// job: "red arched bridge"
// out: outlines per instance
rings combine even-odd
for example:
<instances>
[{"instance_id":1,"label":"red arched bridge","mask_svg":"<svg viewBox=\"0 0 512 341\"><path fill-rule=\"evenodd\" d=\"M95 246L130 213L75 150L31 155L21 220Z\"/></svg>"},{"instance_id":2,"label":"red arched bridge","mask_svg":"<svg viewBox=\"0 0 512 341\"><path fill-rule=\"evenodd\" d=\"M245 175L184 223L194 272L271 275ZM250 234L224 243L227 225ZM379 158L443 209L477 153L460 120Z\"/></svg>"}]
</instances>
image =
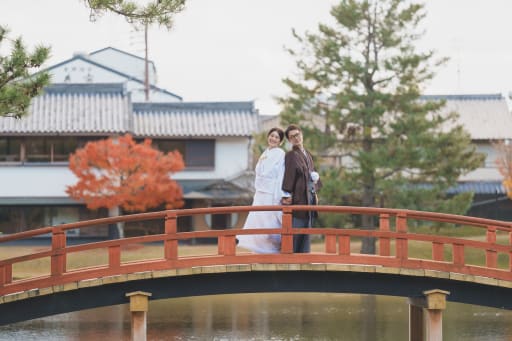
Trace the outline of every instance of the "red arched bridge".
<instances>
[{"instance_id":1,"label":"red arched bridge","mask_svg":"<svg viewBox=\"0 0 512 341\"><path fill-rule=\"evenodd\" d=\"M38 229L0 237L0 247L33 239L38 236L51 235L51 244L32 253L0 260L0 324L4 324L71 311L110 305L128 303L126 293L140 291L152 293L151 299L226 293L271 292L334 292L402 296L414 299L433 289L449 292L446 300L457 302L512 309L512 223L472 217L407 210L337 206L314 206L320 214L347 217L370 215L380 222L375 230L342 227L304 229L292 228L292 212L313 209L309 206L241 206L175 210L130 215L85 221ZM244 213L250 211L283 211L282 229L233 229L178 232L177 220L181 217L216 214ZM73 244L67 236L67 230L94 228L120 222L146 222L160 220L164 233L126 238ZM236 247L236 236L243 234L281 234L281 252L277 254L255 254ZM436 229L422 229L411 228L418 222L431 225L448 224L454 228L441 230L452 231L467 228L481 232L479 237L461 238L433 233ZM217 240L215 253L184 255L179 251L186 242L201 238ZM141 251L141 259L125 259L124 254L130 245L149 244L161 249L161 257L146 259ZM293 254L293 234L311 234L316 242L312 252L305 254ZM94 261L88 252L102 250L106 253L101 264L70 265L69 259L82 254L86 261ZM377 251L375 255L360 254L356 244L364 237L376 238ZM45 261L48 266L47 273L34 275L23 273L23 263Z\"/></svg>"}]
</instances>

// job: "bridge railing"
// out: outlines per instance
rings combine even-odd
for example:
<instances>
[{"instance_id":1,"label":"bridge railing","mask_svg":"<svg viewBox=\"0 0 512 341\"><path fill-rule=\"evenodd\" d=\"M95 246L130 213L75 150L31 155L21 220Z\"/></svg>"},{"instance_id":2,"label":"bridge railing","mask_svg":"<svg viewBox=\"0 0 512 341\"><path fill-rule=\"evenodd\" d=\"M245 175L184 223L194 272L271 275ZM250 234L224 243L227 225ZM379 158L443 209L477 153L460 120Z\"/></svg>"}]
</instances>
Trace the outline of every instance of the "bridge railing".
<instances>
[{"instance_id":1,"label":"bridge railing","mask_svg":"<svg viewBox=\"0 0 512 341\"><path fill-rule=\"evenodd\" d=\"M439 213L393 209L343 206L237 206L224 207L170 210L91 220L38 229L0 237L0 247L8 242L24 240L51 233L51 247L47 250L0 260L0 295L36 288L42 288L73 281L138 272L177 269L203 265L267 263L320 263L373 265L412 269L453 272L469 275L489 277L500 280L512 281L512 223L487 219ZM242 213L252 211L273 211L282 210L282 227L273 229L234 229L178 232L177 221L180 217L214 214ZM164 233L73 245L68 245L66 231L73 229L85 229L101 225L106 226L119 222L141 222L160 219L164 227ZM292 228L292 216L295 211L307 211L313 209L321 214L369 215L378 217L379 225L374 231L358 228ZM433 234L412 233L407 224L412 220L480 227L485 234L484 241L468 238L458 238ZM281 250L279 254L255 254L242 250L236 246L236 236L245 234L281 234ZM158 259L122 261L123 247L132 244L140 244L158 242L163 247L163 256ZM217 254L198 256L179 256L180 242L199 238L217 238ZM98 249L108 249L107 264L69 269L67 261L68 255ZM50 270L47 275L18 278L13 277L13 267L22 263L50 258ZM295 234L317 235L323 244L323 250L304 254L293 254L293 238ZM353 243L365 237L376 238L378 247L375 255L360 254L351 249ZM468 249L480 250L485 255L481 265L467 264L465 256ZM432 254L410 256L409 251L411 243L428 243ZM504 267L498 265L498 255L508 258L508 264ZM497 232L507 235L506 243L497 241ZM447 259L446 254L451 255L451 259Z\"/></svg>"}]
</instances>

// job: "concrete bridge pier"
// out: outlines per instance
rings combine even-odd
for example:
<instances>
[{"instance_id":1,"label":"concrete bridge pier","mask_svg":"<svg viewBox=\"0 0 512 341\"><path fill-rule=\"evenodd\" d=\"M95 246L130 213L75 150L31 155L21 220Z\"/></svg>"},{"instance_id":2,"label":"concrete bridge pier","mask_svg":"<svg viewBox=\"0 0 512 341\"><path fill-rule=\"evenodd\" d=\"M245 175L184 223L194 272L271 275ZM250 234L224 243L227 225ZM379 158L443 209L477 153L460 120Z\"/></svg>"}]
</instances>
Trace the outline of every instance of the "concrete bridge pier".
<instances>
[{"instance_id":1,"label":"concrete bridge pier","mask_svg":"<svg viewBox=\"0 0 512 341\"><path fill-rule=\"evenodd\" d=\"M148 300L152 294L147 292L139 291L128 293L125 295L130 298L131 324L131 333L132 341L147 341L147 322Z\"/></svg>"},{"instance_id":2,"label":"concrete bridge pier","mask_svg":"<svg viewBox=\"0 0 512 341\"><path fill-rule=\"evenodd\" d=\"M446 296L450 294L449 292L438 289L423 291L424 297L409 298L409 341L442 341L442 312L446 307Z\"/></svg>"}]
</instances>

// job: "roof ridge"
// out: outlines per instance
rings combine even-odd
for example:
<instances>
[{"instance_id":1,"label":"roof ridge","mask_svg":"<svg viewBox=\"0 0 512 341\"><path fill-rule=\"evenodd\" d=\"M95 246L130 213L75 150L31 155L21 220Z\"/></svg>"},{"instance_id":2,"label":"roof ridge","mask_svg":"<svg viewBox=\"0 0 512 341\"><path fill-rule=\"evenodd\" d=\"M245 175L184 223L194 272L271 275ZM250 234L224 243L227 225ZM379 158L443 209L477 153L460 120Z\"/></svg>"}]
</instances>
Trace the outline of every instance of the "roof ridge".
<instances>
[{"instance_id":1,"label":"roof ridge","mask_svg":"<svg viewBox=\"0 0 512 341\"><path fill-rule=\"evenodd\" d=\"M47 94L71 94L69 93L78 94L103 93L120 93L125 95L127 91L125 83L54 83L49 85L44 88L44 93Z\"/></svg>"},{"instance_id":2,"label":"roof ridge","mask_svg":"<svg viewBox=\"0 0 512 341\"><path fill-rule=\"evenodd\" d=\"M255 113L253 101L226 101L224 102L150 102L152 103L144 102L139 102L133 103L133 109L135 112L154 111L161 111L178 109L195 110L199 109L206 110L247 110Z\"/></svg>"},{"instance_id":3,"label":"roof ridge","mask_svg":"<svg viewBox=\"0 0 512 341\"><path fill-rule=\"evenodd\" d=\"M451 100L500 100L505 99L501 93L493 93L491 94L450 94L442 95L444 94L430 95L424 95L420 96L421 99L432 100L438 100L442 99Z\"/></svg>"}]
</instances>

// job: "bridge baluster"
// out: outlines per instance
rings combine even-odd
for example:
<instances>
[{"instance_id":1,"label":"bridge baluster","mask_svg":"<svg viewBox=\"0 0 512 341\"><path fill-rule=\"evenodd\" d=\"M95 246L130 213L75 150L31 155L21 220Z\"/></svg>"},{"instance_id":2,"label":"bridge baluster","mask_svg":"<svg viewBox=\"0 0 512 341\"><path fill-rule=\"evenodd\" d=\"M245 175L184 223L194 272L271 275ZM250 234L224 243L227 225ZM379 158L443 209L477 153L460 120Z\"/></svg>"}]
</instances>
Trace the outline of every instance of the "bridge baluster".
<instances>
[{"instance_id":1,"label":"bridge baluster","mask_svg":"<svg viewBox=\"0 0 512 341\"><path fill-rule=\"evenodd\" d=\"M463 244L455 243L453 245L453 264L461 266L464 265L465 261L464 250L464 246Z\"/></svg>"},{"instance_id":2,"label":"bridge baluster","mask_svg":"<svg viewBox=\"0 0 512 341\"><path fill-rule=\"evenodd\" d=\"M166 260L176 260L178 257L178 240L176 239L177 227L177 216L176 212L172 211L167 211L165 218L165 234L167 235L167 239L164 242L164 255Z\"/></svg>"},{"instance_id":3,"label":"bridge baluster","mask_svg":"<svg viewBox=\"0 0 512 341\"><path fill-rule=\"evenodd\" d=\"M489 267L496 268L497 266L497 251L489 248L486 251L486 266ZM492 226L487 226L487 232L486 234L487 242L492 244L496 243L496 227Z\"/></svg>"},{"instance_id":4,"label":"bridge baluster","mask_svg":"<svg viewBox=\"0 0 512 341\"><path fill-rule=\"evenodd\" d=\"M326 236L325 243L325 252L328 253L336 253L336 235L331 234L327 234Z\"/></svg>"},{"instance_id":5,"label":"bridge baluster","mask_svg":"<svg viewBox=\"0 0 512 341\"><path fill-rule=\"evenodd\" d=\"M2 286L6 284L12 283L12 264L6 264L2 266L0 266L0 286Z\"/></svg>"},{"instance_id":6,"label":"bridge baluster","mask_svg":"<svg viewBox=\"0 0 512 341\"><path fill-rule=\"evenodd\" d=\"M379 254L382 256L389 256L390 254L390 239L386 237L380 237L379 242ZM379 230L384 232L388 232L390 231L389 220L389 214L380 214L379 219Z\"/></svg>"},{"instance_id":7,"label":"bridge baluster","mask_svg":"<svg viewBox=\"0 0 512 341\"><path fill-rule=\"evenodd\" d=\"M220 255L224 255L225 237L223 236L218 236L217 242L218 246L218 254Z\"/></svg>"},{"instance_id":8,"label":"bridge baluster","mask_svg":"<svg viewBox=\"0 0 512 341\"><path fill-rule=\"evenodd\" d=\"M444 261L444 243L443 243L435 241L432 244L432 256L433 260L438 261Z\"/></svg>"},{"instance_id":9,"label":"bridge baluster","mask_svg":"<svg viewBox=\"0 0 512 341\"><path fill-rule=\"evenodd\" d=\"M232 236L225 236L219 237L219 254L226 256L234 256L236 252L236 248L235 237L234 235ZM221 245L222 243L222 247L221 249Z\"/></svg>"},{"instance_id":10,"label":"bridge baluster","mask_svg":"<svg viewBox=\"0 0 512 341\"><path fill-rule=\"evenodd\" d=\"M114 245L116 246L111 246L108 248L109 258L109 268L112 269L118 269L120 266L121 260L121 256L120 251L121 249L119 245Z\"/></svg>"},{"instance_id":11,"label":"bridge baluster","mask_svg":"<svg viewBox=\"0 0 512 341\"><path fill-rule=\"evenodd\" d=\"M339 236L339 254L342 255L350 255L351 252L350 247L350 235L347 235L343 234Z\"/></svg>"},{"instance_id":12,"label":"bridge baluster","mask_svg":"<svg viewBox=\"0 0 512 341\"><path fill-rule=\"evenodd\" d=\"M396 257L400 259L408 259L408 245L407 238L398 237L396 241ZM396 221L396 229L398 233L407 233L407 217L405 212L401 212L397 214Z\"/></svg>"},{"instance_id":13,"label":"bridge baluster","mask_svg":"<svg viewBox=\"0 0 512 341\"><path fill-rule=\"evenodd\" d=\"M282 225L281 248L281 253L285 254L289 254L293 253L293 246L292 223L292 207L283 207Z\"/></svg>"},{"instance_id":14,"label":"bridge baluster","mask_svg":"<svg viewBox=\"0 0 512 341\"><path fill-rule=\"evenodd\" d=\"M51 276L57 276L62 275L66 270L66 255L65 251L66 243L66 235L64 231L58 228L54 228L52 235L52 245L51 268Z\"/></svg>"}]
</instances>

